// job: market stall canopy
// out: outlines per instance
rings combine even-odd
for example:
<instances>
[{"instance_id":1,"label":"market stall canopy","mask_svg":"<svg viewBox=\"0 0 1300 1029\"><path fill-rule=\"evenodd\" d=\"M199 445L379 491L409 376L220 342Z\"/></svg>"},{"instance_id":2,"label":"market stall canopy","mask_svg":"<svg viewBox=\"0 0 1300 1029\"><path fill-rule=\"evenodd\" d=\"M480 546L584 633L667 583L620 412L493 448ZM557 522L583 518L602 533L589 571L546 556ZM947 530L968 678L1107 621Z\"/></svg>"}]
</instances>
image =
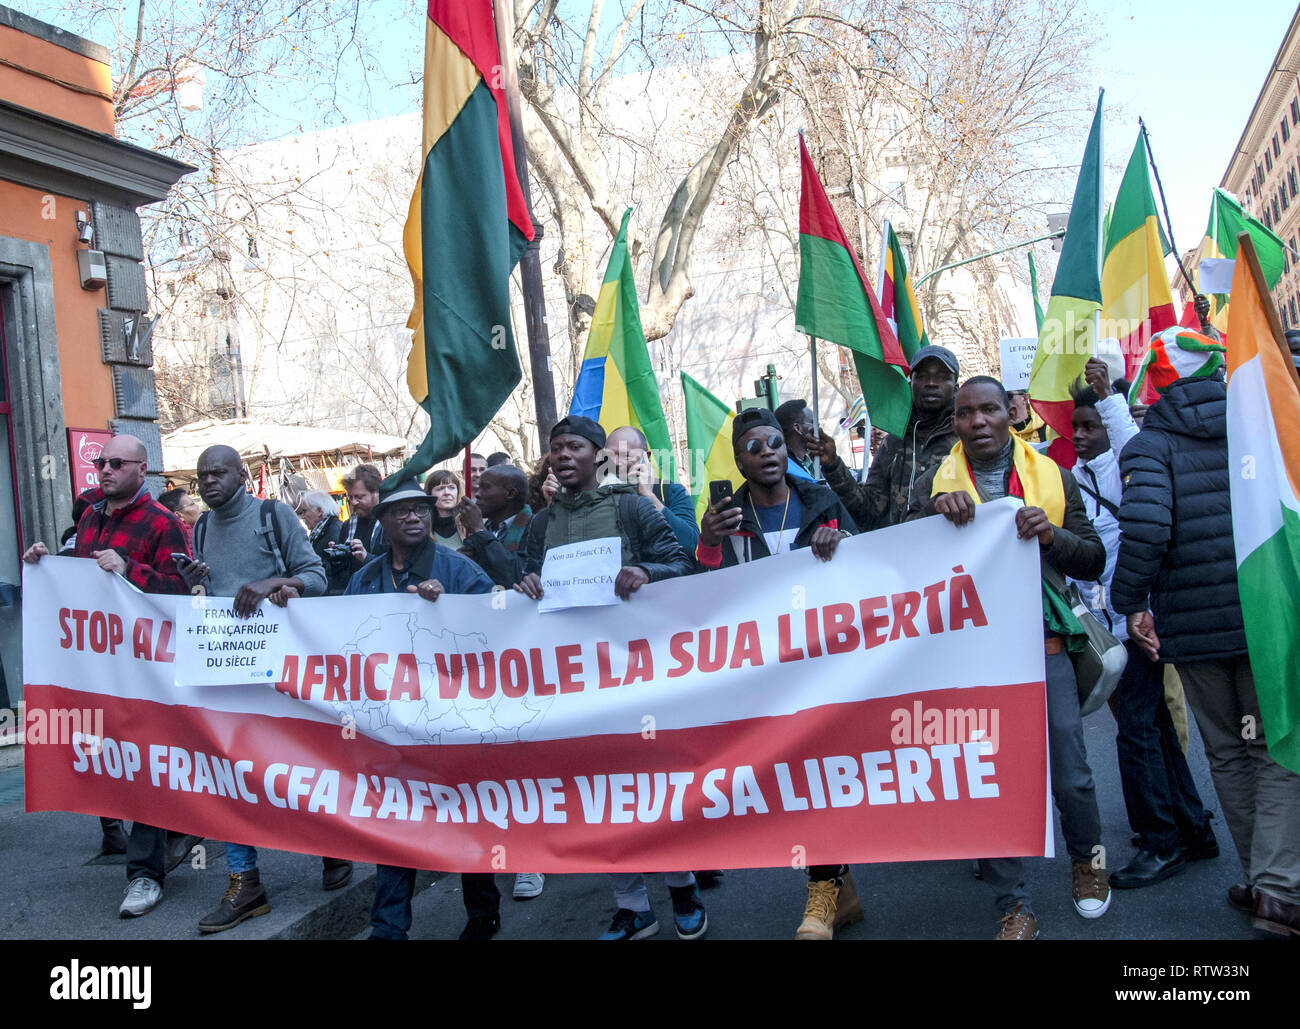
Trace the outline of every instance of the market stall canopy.
<instances>
[{"instance_id":1,"label":"market stall canopy","mask_svg":"<svg viewBox=\"0 0 1300 1029\"><path fill-rule=\"evenodd\" d=\"M385 434L348 430L255 422L244 419L195 421L162 437L162 444L166 478L180 482L194 480L199 456L207 447L220 444L231 446L238 452L252 476L256 476L264 465L271 476L331 467L349 466L364 462L381 463L385 458L401 458L409 447L405 438Z\"/></svg>"}]
</instances>

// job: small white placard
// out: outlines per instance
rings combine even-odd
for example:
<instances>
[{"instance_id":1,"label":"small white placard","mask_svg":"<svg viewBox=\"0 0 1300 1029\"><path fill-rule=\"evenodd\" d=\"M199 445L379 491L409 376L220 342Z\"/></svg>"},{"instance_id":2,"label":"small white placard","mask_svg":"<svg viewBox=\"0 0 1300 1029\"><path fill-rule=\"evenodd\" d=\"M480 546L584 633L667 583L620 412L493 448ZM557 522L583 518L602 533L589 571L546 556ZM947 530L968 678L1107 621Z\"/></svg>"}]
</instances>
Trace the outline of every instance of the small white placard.
<instances>
[{"instance_id":1,"label":"small white placard","mask_svg":"<svg viewBox=\"0 0 1300 1029\"><path fill-rule=\"evenodd\" d=\"M608 537L552 548L546 553L541 574L543 595L538 604L539 613L575 607L614 605L617 601L614 590L615 580L622 566L620 537Z\"/></svg>"},{"instance_id":2,"label":"small white placard","mask_svg":"<svg viewBox=\"0 0 1300 1029\"><path fill-rule=\"evenodd\" d=\"M1222 258L1205 258L1200 261L1198 270L1199 274L1200 292L1206 294L1230 294L1235 267L1235 260Z\"/></svg>"},{"instance_id":3,"label":"small white placard","mask_svg":"<svg viewBox=\"0 0 1300 1029\"><path fill-rule=\"evenodd\" d=\"M1039 340L1035 338L1004 338L1000 340L1001 370L1001 382L1007 391L1022 391L1028 389L1033 363Z\"/></svg>"},{"instance_id":4,"label":"small white placard","mask_svg":"<svg viewBox=\"0 0 1300 1029\"><path fill-rule=\"evenodd\" d=\"M253 682L274 682L284 666L285 611L266 601L259 604L251 618L243 619L234 615L234 598L194 596L178 610L175 681L178 686L230 685Z\"/></svg>"}]
</instances>

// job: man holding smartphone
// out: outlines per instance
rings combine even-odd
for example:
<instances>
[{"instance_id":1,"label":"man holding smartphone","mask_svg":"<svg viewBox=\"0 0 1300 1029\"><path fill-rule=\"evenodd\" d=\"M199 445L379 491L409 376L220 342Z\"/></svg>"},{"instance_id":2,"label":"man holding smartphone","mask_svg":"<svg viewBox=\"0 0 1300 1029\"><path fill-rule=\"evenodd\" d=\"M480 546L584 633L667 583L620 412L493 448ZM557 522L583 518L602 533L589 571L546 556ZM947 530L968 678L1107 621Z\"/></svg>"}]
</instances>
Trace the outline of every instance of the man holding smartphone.
<instances>
[{"instance_id":1,"label":"man holding smartphone","mask_svg":"<svg viewBox=\"0 0 1300 1029\"><path fill-rule=\"evenodd\" d=\"M99 458L94 461L99 474L99 489L83 494L91 503L78 522L74 556L95 560L103 571L120 575L144 593L180 595L189 591L171 555L187 553L186 539L177 517L152 498L145 483L148 456L144 443L130 435L116 435L106 443ZM127 844L127 893L118 911L123 918L141 916L153 909L161 899L167 856L167 830L134 822ZM49 553L44 543L36 542L23 554L23 560L34 564ZM107 839L113 821L101 819Z\"/></svg>"}]
</instances>

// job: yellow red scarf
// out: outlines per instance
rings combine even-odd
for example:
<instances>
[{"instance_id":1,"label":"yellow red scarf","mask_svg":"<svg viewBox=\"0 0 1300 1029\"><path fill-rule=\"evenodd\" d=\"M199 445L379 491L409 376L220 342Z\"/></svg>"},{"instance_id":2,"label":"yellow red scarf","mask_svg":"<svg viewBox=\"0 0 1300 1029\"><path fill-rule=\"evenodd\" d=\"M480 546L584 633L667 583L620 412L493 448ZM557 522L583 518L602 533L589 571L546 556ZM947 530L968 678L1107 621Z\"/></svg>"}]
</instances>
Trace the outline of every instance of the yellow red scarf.
<instances>
[{"instance_id":1,"label":"yellow red scarf","mask_svg":"<svg viewBox=\"0 0 1300 1029\"><path fill-rule=\"evenodd\" d=\"M1044 511L1053 525L1062 526L1065 509L1065 493L1059 468L1052 459L1040 453L1013 433L1013 468L1009 484L1009 494L1023 499L1027 506L1038 507ZM960 491L964 491L978 504L982 502L975 484L969 461L964 452L962 443L958 441L938 469L933 480L932 496Z\"/></svg>"}]
</instances>

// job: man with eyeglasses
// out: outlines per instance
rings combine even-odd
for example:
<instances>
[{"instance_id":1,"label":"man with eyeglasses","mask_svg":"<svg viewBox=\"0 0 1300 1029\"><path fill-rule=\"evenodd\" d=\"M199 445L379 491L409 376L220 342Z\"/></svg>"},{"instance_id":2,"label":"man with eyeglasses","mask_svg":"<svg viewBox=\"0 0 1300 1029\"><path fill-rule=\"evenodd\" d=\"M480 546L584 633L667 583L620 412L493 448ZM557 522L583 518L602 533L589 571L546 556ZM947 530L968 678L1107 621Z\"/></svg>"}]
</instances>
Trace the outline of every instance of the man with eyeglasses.
<instances>
[{"instance_id":1,"label":"man with eyeglasses","mask_svg":"<svg viewBox=\"0 0 1300 1029\"><path fill-rule=\"evenodd\" d=\"M118 435L109 440L94 463L99 473L99 487L82 495L91 503L78 521L74 557L94 559L104 571L120 575L142 592L156 594L186 594L187 587L171 555L187 552L188 546L178 518L150 496L146 484L147 452L143 443L131 435ZM155 907L161 899L167 863L167 831L136 821L126 842L128 888L118 911L122 918L143 916ZM121 852L123 831L119 820L101 819L105 852ZM23 560L34 564L49 553L44 543L36 542L23 554Z\"/></svg>"},{"instance_id":2,"label":"man with eyeglasses","mask_svg":"<svg viewBox=\"0 0 1300 1029\"><path fill-rule=\"evenodd\" d=\"M392 489L382 494L373 511L390 543L388 552L372 559L353 575L343 595L356 596L408 593L434 603L444 594L485 594L493 591L493 582L474 561L437 543L429 533L435 499L425 494L413 477L398 482ZM415 869L379 864L376 873L375 897L372 909L372 939L406 940L412 921L411 903L416 875ZM462 873L463 898L468 919L461 940L488 940L499 930L499 892L492 874Z\"/></svg>"},{"instance_id":3,"label":"man with eyeglasses","mask_svg":"<svg viewBox=\"0 0 1300 1029\"><path fill-rule=\"evenodd\" d=\"M775 414L764 407L742 410L733 421L733 443L736 465L745 481L734 494L710 505L702 520L696 559L706 570L730 567L808 547L819 560L832 560L841 539L856 532L856 526L845 506L827 486L796 477L787 471L787 445ZM863 918L853 880L846 865L810 866L806 908L795 938L807 940L831 940L835 930Z\"/></svg>"}]
</instances>

